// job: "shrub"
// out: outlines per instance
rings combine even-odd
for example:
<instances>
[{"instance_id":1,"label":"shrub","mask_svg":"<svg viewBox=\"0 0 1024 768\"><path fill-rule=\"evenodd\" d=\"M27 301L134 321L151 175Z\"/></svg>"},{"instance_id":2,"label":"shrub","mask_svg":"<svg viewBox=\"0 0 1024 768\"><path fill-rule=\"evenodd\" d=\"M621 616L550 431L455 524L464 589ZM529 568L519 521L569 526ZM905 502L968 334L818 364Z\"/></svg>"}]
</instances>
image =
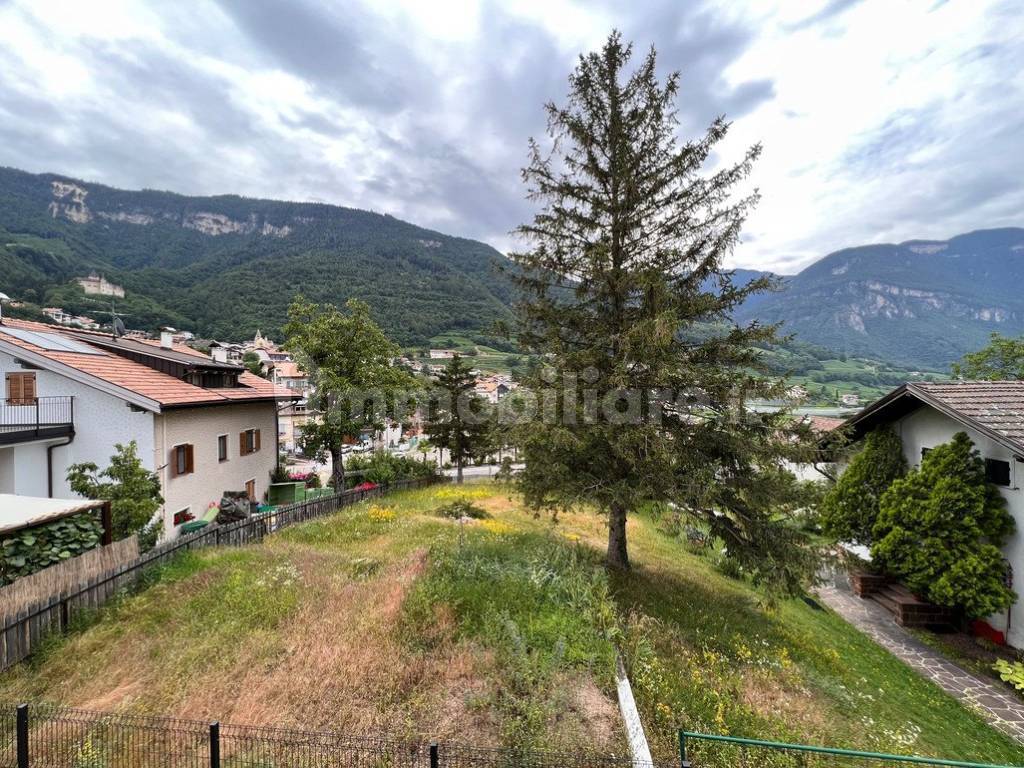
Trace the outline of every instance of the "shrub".
<instances>
[{"instance_id":1,"label":"shrub","mask_svg":"<svg viewBox=\"0 0 1024 768\"><path fill-rule=\"evenodd\" d=\"M355 456L348 458L345 462L346 473L362 472L362 476L355 476L350 479L353 486L363 482L369 482L377 484L386 484L403 480L429 477L435 474L433 466L408 457L397 456L381 451L368 456Z\"/></svg>"},{"instance_id":2,"label":"shrub","mask_svg":"<svg viewBox=\"0 0 1024 768\"><path fill-rule=\"evenodd\" d=\"M890 428L879 428L868 434L863 447L852 459L843 473L822 500L820 522L826 534L837 539L857 542L869 545L872 541L872 530L878 518L880 499L893 482L907 472L900 439Z\"/></svg>"},{"instance_id":3,"label":"shrub","mask_svg":"<svg viewBox=\"0 0 1024 768\"><path fill-rule=\"evenodd\" d=\"M1002 680L1008 683L1019 691L1024 691L1024 664L1017 661L1011 662L1004 659L999 659L993 665L993 670L997 672Z\"/></svg>"},{"instance_id":4,"label":"shrub","mask_svg":"<svg viewBox=\"0 0 1024 768\"><path fill-rule=\"evenodd\" d=\"M438 507L434 512L439 516L454 519L468 518L475 519L485 519L490 516L484 509L474 504L467 499L458 499L447 504Z\"/></svg>"},{"instance_id":5,"label":"shrub","mask_svg":"<svg viewBox=\"0 0 1024 768\"><path fill-rule=\"evenodd\" d=\"M110 466L101 471L96 464L90 462L72 465L68 468L67 479L72 490L85 498L111 501L112 535L116 541L142 531L150 523L163 501L159 479L156 474L144 468L137 454L137 445L134 440L127 444L115 444L116 453L110 458Z\"/></svg>"},{"instance_id":6,"label":"shrub","mask_svg":"<svg viewBox=\"0 0 1024 768\"><path fill-rule=\"evenodd\" d=\"M1017 597L1005 584L1006 566L999 548L1013 530L1014 522L998 489L986 481L984 462L965 433L959 432L949 443L933 448L923 458L920 468L895 481L881 499L879 517L873 531L872 559L888 571L904 580L910 589L939 605L961 608L971 617L982 617L1008 608Z\"/></svg>"},{"instance_id":7,"label":"shrub","mask_svg":"<svg viewBox=\"0 0 1024 768\"><path fill-rule=\"evenodd\" d=\"M0 584L10 583L20 577L32 574L52 565L79 555L99 545L102 535L102 524L94 513L83 513L64 518L48 524L18 531L0 540Z\"/></svg>"}]
</instances>

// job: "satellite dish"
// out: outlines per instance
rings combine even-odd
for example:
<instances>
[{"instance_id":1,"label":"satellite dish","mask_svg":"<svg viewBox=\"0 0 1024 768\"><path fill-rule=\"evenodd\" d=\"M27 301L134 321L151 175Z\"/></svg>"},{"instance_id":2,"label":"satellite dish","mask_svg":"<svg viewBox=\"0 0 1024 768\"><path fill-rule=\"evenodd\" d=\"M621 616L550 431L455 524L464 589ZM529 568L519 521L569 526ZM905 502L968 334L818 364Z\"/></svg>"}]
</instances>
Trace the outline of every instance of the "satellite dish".
<instances>
[{"instance_id":1,"label":"satellite dish","mask_svg":"<svg viewBox=\"0 0 1024 768\"><path fill-rule=\"evenodd\" d=\"M127 330L125 324L119 316L115 315L113 319L113 328L115 337L121 336L125 335Z\"/></svg>"}]
</instances>

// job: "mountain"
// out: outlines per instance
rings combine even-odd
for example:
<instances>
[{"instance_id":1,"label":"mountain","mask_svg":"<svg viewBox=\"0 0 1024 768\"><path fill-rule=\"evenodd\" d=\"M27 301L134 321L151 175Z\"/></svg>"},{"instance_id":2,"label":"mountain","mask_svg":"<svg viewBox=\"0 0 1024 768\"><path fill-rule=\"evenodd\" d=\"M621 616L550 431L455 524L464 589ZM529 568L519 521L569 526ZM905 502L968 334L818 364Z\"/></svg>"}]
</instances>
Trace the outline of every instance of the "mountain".
<instances>
[{"instance_id":1,"label":"mountain","mask_svg":"<svg viewBox=\"0 0 1024 768\"><path fill-rule=\"evenodd\" d=\"M485 337L492 323L509 315L510 286L495 276L495 267L507 260L487 244L426 230L387 215L323 204L281 202L232 196L194 197L159 191L127 191L51 174L36 175L0 167L0 289L14 297L101 317L102 307L87 299L72 279L96 271L125 288L128 296L117 303L129 326L150 329L163 323L185 328L209 338L251 337L258 328L275 336L285 320L288 302L300 291L313 301L341 303L353 296L368 301L378 322L399 342L406 345L426 344L433 335L451 330Z\"/></svg>"},{"instance_id":2,"label":"mountain","mask_svg":"<svg viewBox=\"0 0 1024 768\"><path fill-rule=\"evenodd\" d=\"M848 248L829 254L786 281L786 291L761 298L740 310L739 318L783 323L783 332L795 334L798 339L854 355L881 359L915 367L943 369L965 353L985 345L992 331L1012 336L1024 333L1024 229L1010 228L974 231L943 241L913 240L898 244L872 245Z\"/></svg>"}]
</instances>

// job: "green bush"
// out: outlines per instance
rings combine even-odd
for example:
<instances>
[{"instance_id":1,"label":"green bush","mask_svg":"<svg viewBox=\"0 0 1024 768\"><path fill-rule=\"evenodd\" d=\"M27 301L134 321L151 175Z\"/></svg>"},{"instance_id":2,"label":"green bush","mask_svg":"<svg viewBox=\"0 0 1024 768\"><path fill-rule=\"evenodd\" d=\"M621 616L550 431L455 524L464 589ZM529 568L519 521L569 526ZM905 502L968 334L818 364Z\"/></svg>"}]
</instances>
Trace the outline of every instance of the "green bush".
<instances>
[{"instance_id":1,"label":"green bush","mask_svg":"<svg viewBox=\"0 0 1024 768\"><path fill-rule=\"evenodd\" d=\"M364 473L346 480L353 486L366 482L385 484L410 479L426 478L435 474L434 466L405 456L396 456L386 452L380 451L367 456L353 456L345 460L346 475L362 471Z\"/></svg>"},{"instance_id":2,"label":"green bush","mask_svg":"<svg viewBox=\"0 0 1024 768\"><path fill-rule=\"evenodd\" d=\"M879 428L868 434L863 447L853 458L834 486L827 493L821 503L820 522L825 533L833 538L870 545L872 541L872 530L878 518L880 499L893 482L907 472L900 439L890 428Z\"/></svg>"},{"instance_id":3,"label":"green bush","mask_svg":"<svg viewBox=\"0 0 1024 768\"><path fill-rule=\"evenodd\" d=\"M434 513L439 516L454 519L460 519L464 517L475 519L485 519L491 516L482 508L473 504L467 499L458 499L436 509Z\"/></svg>"},{"instance_id":4,"label":"green bush","mask_svg":"<svg viewBox=\"0 0 1024 768\"><path fill-rule=\"evenodd\" d=\"M45 525L19 531L0 540L0 584L8 584L20 577L29 575L50 566L81 554L99 545L102 537L102 523L95 514L89 512L67 517Z\"/></svg>"},{"instance_id":5,"label":"green bush","mask_svg":"<svg viewBox=\"0 0 1024 768\"><path fill-rule=\"evenodd\" d=\"M949 443L933 448L923 458L920 468L895 481L881 499L879 516L873 532L872 560L890 573L902 579L911 590L939 605L963 609L969 617L982 617L1007 609L1016 599L1016 594L1005 585L1006 565L999 547L1014 530L1013 519L1006 509L1006 502L996 487L986 481L984 462L965 433L959 432Z\"/></svg>"}]
</instances>

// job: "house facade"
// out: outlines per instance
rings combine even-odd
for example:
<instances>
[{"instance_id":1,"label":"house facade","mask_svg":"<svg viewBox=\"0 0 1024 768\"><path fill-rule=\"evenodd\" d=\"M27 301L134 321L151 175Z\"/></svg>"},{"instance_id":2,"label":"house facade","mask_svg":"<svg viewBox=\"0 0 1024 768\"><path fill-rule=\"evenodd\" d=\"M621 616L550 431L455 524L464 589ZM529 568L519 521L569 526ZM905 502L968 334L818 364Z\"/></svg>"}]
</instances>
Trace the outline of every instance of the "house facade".
<instances>
[{"instance_id":1,"label":"house facade","mask_svg":"<svg viewBox=\"0 0 1024 768\"><path fill-rule=\"evenodd\" d=\"M856 440L878 426L889 425L901 439L904 455L910 467L918 467L925 453L931 448L950 441L957 432L965 432L985 461L988 479L998 487L1016 524L1016 530L1007 541L1003 549L1015 591L1024 599L1024 441L1024 382L924 382L906 384L865 408L846 422ZM1024 604L1020 600L1005 613L988 617L987 624L1005 636L1007 643L1017 648L1024 648Z\"/></svg>"},{"instance_id":2,"label":"house facade","mask_svg":"<svg viewBox=\"0 0 1024 768\"><path fill-rule=\"evenodd\" d=\"M89 461L106 468L117 443L136 442L141 464L158 475L165 501L162 511L165 535L175 535L176 525L203 514L209 503L216 503L225 491L246 491L255 501L263 498L277 460L277 412L295 396L235 365L217 364L185 347L68 331L36 323L6 320L0 327L0 373L5 387L0 405L0 493L69 499L75 497L65 478L68 465Z\"/></svg>"}]
</instances>

